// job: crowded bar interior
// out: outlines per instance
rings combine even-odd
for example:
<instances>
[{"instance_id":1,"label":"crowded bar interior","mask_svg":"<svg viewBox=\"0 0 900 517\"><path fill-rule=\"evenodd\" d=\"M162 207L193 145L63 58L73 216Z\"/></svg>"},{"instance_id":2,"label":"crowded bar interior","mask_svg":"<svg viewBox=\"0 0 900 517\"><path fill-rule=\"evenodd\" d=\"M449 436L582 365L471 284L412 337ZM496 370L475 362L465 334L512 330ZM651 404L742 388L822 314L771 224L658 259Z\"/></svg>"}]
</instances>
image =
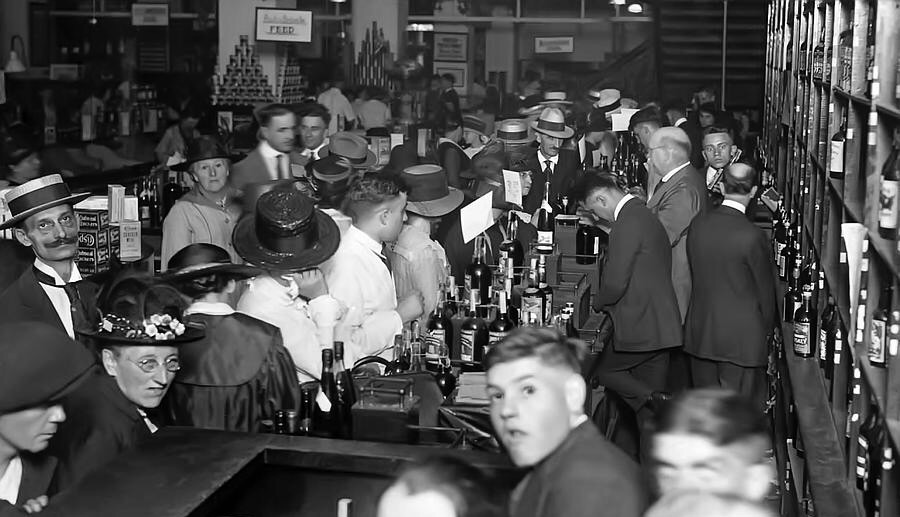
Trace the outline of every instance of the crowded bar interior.
<instances>
[{"instance_id":1,"label":"crowded bar interior","mask_svg":"<svg viewBox=\"0 0 900 517\"><path fill-rule=\"evenodd\" d=\"M0 5L0 515L167 517L900 517L900 372L900 3L896 0L1 0Z\"/></svg>"}]
</instances>

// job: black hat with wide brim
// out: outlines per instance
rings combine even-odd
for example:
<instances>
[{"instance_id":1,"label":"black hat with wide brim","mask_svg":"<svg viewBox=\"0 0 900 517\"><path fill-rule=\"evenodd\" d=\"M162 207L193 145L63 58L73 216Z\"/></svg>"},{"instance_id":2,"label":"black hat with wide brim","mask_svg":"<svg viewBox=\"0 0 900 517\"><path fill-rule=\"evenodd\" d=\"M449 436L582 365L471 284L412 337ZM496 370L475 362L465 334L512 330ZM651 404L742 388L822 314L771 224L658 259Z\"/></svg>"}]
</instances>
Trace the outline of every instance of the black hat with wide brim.
<instances>
[{"instance_id":1,"label":"black hat with wide brim","mask_svg":"<svg viewBox=\"0 0 900 517\"><path fill-rule=\"evenodd\" d=\"M322 211L315 208L313 200L297 190L275 189L260 196L253 211L244 216L238 223L233 234L233 244L239 255L252 265L270 270L293 272L314 268L332 256L340 244L340 231L333 219Z\"/></svg>"},{"instance_id":2,"label":"black hat with wide brim","mask_svg":"<svg viewBox=\"0 0 900 517\"><path fill-rule=\"evenodd\" d=\"M168 167L172 170L186 172L193 163L204 160L220 158L227 159L233 163L241 159L242 155L230 154L213 136L200 136L200 137L188 140L185 146L185 161Z\"/></svg>"},{"instance_id":3,"label":"black hat with wide brim","mask_svg":"<svg viewBox=\"0 0 900 517\"><path fill-rule=\"evenodd\" d=\"M160 278L172 282L183 282L213 275L226 275L239 278L251 278L263 273L261 268L243 264L235 264L226 250L218 246L208 243L193 243L183 248L174 254L168 262L169 269Z\"/></svg>"}]
</instances>

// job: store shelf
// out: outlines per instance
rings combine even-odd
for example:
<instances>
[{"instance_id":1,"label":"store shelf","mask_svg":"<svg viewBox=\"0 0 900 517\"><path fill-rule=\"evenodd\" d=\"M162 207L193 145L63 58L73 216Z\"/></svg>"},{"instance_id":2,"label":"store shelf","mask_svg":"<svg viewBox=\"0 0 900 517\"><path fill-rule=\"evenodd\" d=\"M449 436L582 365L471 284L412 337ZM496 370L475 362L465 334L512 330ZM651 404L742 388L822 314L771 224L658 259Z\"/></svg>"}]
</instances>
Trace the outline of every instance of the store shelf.
<instances>
[{"instance_id":1,"label":"store shelf","mask_svg":"<svg viewBox=\"0 0 900 517\"><path fill-rule=\"evenodd\" d=\"M871 106L872 102L868 97L861 96L848 92L837 86L833 86L833 90L836 96L851 101L855 102L862 105Z\"/></svg>"},{"instance_id":2,"label":"store shelf","mask_svg":"<svg viewBox=\"0 0 900 517\"><path fill-rule=\"evenodd\" d=\"M828 180L833 192L837 197L850 217L855 222L859 222L863 221L861 207L855 206L855 203L848 203L845 197L844 198L843 185L844 181L840 179L836 179L829 176Z\"/></svg>"},{"instance_id":3,"label":"store shelf","mask_svg":"<svg viewBox=\"0 0 900 517\"><path fill-rule=\"evenodd\" d=\"M876 102L875 107L877 111L880 115L884 115L895 119L895 122L900 122L900 108L880 102Z\"/></svg>"},{"instance_id":4,"label":"store shelf","mask_svg":"<svg viewBox=\"0 0 900 517\"><path fill-rule=\"evenodd\" d=\"M900 279L900 268L898 268L896 259L897 253L896 248L897 244L896 241L884 239L879 235L877 231L873 231L869 229L868 233L870 249L874 249L885 264L890 270L894 276Z\"/></svg>"}]
</instances>

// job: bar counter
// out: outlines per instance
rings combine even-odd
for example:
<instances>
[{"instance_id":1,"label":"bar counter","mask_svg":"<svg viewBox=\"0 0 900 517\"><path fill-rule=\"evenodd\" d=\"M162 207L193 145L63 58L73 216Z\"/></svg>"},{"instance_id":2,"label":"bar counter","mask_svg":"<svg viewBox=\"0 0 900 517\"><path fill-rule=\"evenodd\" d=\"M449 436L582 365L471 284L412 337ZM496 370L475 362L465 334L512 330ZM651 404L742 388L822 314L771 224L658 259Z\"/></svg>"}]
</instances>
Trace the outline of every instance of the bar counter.
<instances>
[{"instance_id":1,"label":"bar counter","mask_svg":"<svg viewBox=\"0 0 900 517\"><path fill-rule=\"evenodd\" d=\"M70 490L56 496L41 514L46 517L94 517L100 515L128 517L175 517L236 516L255 517L336 515L337 501L342 498L352 498L352 517L375 516L378 498L400 469L409 464L437 455L452 456L466 461L493 475L502 490L509 491L522 476L505 455L443 448L314 438L269 434L253 434L166 427L136 449L123 454L101 470L93 473Z\"/></svg>"}]
</instances>

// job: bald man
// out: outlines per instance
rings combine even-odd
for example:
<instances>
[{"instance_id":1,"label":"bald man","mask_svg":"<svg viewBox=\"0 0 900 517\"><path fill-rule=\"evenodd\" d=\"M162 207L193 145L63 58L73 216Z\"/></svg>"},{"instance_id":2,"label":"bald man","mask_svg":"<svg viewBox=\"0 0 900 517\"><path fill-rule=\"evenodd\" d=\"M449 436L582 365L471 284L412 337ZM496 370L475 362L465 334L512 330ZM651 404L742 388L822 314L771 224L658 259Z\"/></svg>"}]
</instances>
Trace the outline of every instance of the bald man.
<instances>
[{"instance_id":1,"label":"bald man","mask_svg":"<svg viewBox=\"0 0 900 517\"><path fill-rule=\"evenodd\" d=\"M770 246L764 232L745 217L746 207L756 194L756 171L748 165L739 163L725 167L719 187L725 197L722 204L708 213L696 218L689 229L687 240L687 252L692 274L693 290L685 328L685 350L689 355L693 380L696 387L723 387L746 396L760 412L764 412L766 395L767 338L777 321L773 259Z\"/></svg>"},{"instance_id":2,"label":"bald man","mask_svg":"<svg viewBox=\"0 0 900 517\"><path fill-rule=\"evenodd\" d=\"M695 217L706 210L707 196L704 178L690 163L691 145L688 135L680 128L662 127L651 134L646 152L651 176L649 184L653 186L646 206L657 216L667 232L672 250L672 282L675 290L682 322L684 322L691 294L691 279L686 250L686 240L689 226Z\"/></svg>"}]
</instances>

